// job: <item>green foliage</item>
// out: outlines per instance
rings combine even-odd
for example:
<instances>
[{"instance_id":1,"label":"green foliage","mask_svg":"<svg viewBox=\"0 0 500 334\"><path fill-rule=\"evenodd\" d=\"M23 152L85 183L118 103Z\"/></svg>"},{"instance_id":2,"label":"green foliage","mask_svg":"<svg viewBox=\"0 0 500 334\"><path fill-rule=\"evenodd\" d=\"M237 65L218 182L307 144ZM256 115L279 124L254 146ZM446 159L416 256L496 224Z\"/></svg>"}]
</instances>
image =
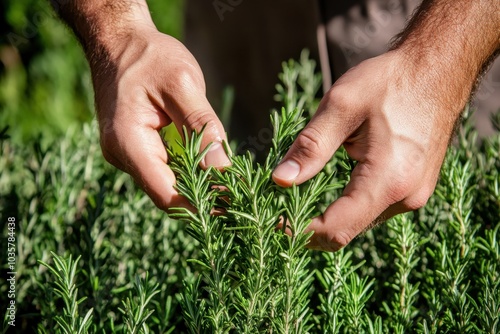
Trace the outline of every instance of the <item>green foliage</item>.
<instances>
[{"instance_id":1,"label":"green foliage","mask_svg":"<svg viewBox=\"0 0 500 334\"><path fill-rule=\"evenodd\" d=\"M271 172L308 119L297 108L299 99L303 110L314 109L314 82L313 63L304 57L298 62L286 62L280 95L285 107L272 115L275 133L269 155L263 164L256 163L251 155L231 156L233 164L223 172L210 168L204 171L198 166L205 152L200 152L200 134L184 133L183 150L170 150L171 166L178 175L177 187L195 207L194 211L178 208L174 213L176 221L155 208L149 199L125 175L108 166L100 156L96 123L85 124L82 129L73 128L62 138L49 140L47 146L34 142L28 145L20 145L3 134L0 144L0 220L6 222L8 217L17 217L16 291L17 311L15 332L63 333L68 332L101 333L466 333L498 333L500 326L500 164L500 132L478 144L476 132L467 120L459 131L457 143L449 149L436 193L422 210L397 217L360 236L338 253L322 253L304 249L309 235L304 233L309 221L342 192L353 164L342 151L338 152L319 175L304 185L283 190L272 182ZM0 305L6 305L8 284L0 280ZM1 237L0 249L6 249L6 237Z\"/></svg>"},{"instance_id":2,"label":"green foliage","mask_svg":"<svg viewBox=\"0 0 500 334\"><path fill-rule=\"evenodd\" d=\"M75 333L79 334L88 332L92 319L92 309L88 310L83 319L79 316L79 306L87 297L83 297L77 300L78 296L78 290L75 283L76 278L77 266L79 258L73 261L71 255L67 259L63 259L52 253L54 260L54 267L47 264L42 261L39 262L51 271L56 280L53 283L53 292L57 297L62 298L64 302L64 306L62 311L62 315L55 314L54 319L60 332L67 334ZM45 329L39 327L39 333L47 333Z\"/></svg>"},{"instance_id":3,"label":"green foliage","mask_svg":"<svg viewBox=\"0 0 500 334\"><path fill-rule=\"evenodd\" d=\"M50 1L20 0L3 0L0 6L0 15L3 19L0 25L0 127L9 125L16 130L10 132L13 142L27 142L40 139L39 134L43 134L42 140L47 144L64 134L68 128L91 120L93 116L93 96L89 69L83 53L72 33L56 16L50 5ZM165 1L153 0L148 2L152 16L160 30L178 38L181 37L183 0L173 0Z\"/></svg>"},{"instance_id":4,"label":"green foliage","mask_svg":"<svg viewBox=\"0 0 500 334\"><path fill-rule=\"evenodd\" d=\"M65 137L53 143L48 149L44 149L36 142L28 146L15 145L5 140L0 143L0 219L5 222L11 216L16 218L17 253L16 264L17 279L16 294L17 306L16 329L20 333L33 332L38 324L50 332L55 328L54 314L63 314L63 304L57 301L50 284L57 278L43 266L38 264L37 259L52 265L52 251L66 258L71 254L81 257L77 265L79 272L75 282L78 289L78 298L87 297L79 306L86 310L93 308L93 323L89 332L96 333L121 332L130 317L119 310L128 310L121 301L141 295L137 292L129 295L137 276L145 277L146 271L158 286L158 292L150 301L148 308L156 310L148 319L149 332L166 333L183 319L176 317L177 304L176 295L182 288L182 278L192 275L186 262L197 249L186 233L184 224L168 219L166 214L156 209L147 196L137 189L128 176L107 165L101 157L97 127L95 123L85 125L81 130L70 130ZM0 284L0 305L6 305L7 283L3 279ZM0 249L6 249L7 238L0 238ZM7 263L2 261L2 269L6 268ZM2 228L2 235L7 232Z\"/></svg>"},{"instance_id":5,"label":"green foliage","mask_svg":"<svg viewBox=\"0 0 500 334\"><path fill-rule=\"evenodd\" d=\"M146 322L149 317L153 314L154 309L148 310L147 308L154 296L160 292L158 289L158 284L151 285L147 273L145 279L141 279L140 277L136 276L134 287L136 297L135 299L131 292L124 302L122 300L123 308L119 310L125 315L125 320L124 333L129 333L133 334L142 333L149 333L149 327Z\"/></svg>"},{"instance_id":6,"label":"green foliage","mask_svg":"<svg viewBox=\"0 0 500 334\"><path fill-rule=\"evenodd\" d=\"M288 333L301 333L307 331L309 318L308 297L313 275L307 268L310 258L304 248L310 235L304 232L323 192L331 188L330 178L321 173L305 186L284 190L274 184L270 174L304 124L304 119L297 110L287 111L283 109L280 117L276 112L272 118L276 130L271 151L264 165L255 164L251 155L233 157L233 164L222 173L212 168L203 171L199 166L209 147L199 154L202 135L184 133L185 141L180 154L170 151L172 169L178 174L177 188L197 210L196 214L185 208L179 208L172 216L189 222L188 232L199 242L202 256L191 261L199 265L202 281L195 281L188 289L197 296L200 287L209 294L203 303L208 309L197 309L198 314L192 314L192 304L185 304L184 308L191 318L207 320L195 331L222 333L234 330L239 333L252 333L268 329ZM291 237L273 231L280 220L284 221L283 228L290 231ZM225 212L223 216L211 214L216 207L224 208Z\"/></svg>"}]
</instances>

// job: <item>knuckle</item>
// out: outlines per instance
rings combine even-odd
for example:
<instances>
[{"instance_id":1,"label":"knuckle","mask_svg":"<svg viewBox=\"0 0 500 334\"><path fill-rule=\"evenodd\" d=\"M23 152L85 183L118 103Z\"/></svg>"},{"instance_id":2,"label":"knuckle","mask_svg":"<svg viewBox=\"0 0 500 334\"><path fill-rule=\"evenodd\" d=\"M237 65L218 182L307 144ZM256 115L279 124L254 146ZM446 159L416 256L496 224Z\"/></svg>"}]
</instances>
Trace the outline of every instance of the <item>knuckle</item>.
<instances>
[{"instance_id":1,"label":"knuckle","mask_svg":"<svg viewBox=\"0 0 500 334\"><path fill-rule=\"evenodd\" d=\"M205 91L205 85L203 77L195 66L184 63L181 63L176 65L172 65L169 69L170 84L176 89L180 89L182 91L186 91L201 90Z\"/></svg>"},{"instance_id":2,"label":"knuckle","mask_svg":"<svg viewBox=\"0 0 500 334\"><path fill-rule=\"evenodd\" d=\"M114 145L110 144L115 141L115 138L109 133L102 133L100 137L100 143L102 154L106 161L113 165L115 165L115 160L112 153Z\"/></svg>"},{"instance_id":3,"label":"knuckle","mask_svg":"<svg viewBox=\"0 0 500 334\"><path fill-rule=\"evenodd\" d=\"M428 186L419 182L412 182L409 177L399 177L398 179L394 180L389 189L388 196L390 205L400 202L406 211L413 211L421 208L425 206L432 195L434 191L434 187Z\"/></svg>"},{"instance_id":4,"label":"knuckle","mask_svg":"<svg viewBox=\"0 0 500 334\"><path fill-rule=\"evenodd\" d=\"M151 196L150 197L156 207L161 210L166 211L170 208L170 206L163 198L149 195Z\"/></svg>"},{"instance_id":5,"label":"knuckle","mask_svg":"<svg viewBox=\"0 0 500 334\"><path fill-rule=\"evenodd\" d=\"M102 149L102 154L105 160L112 165L116 167L114 158L113 158L112 154L108 152L108 151L101 147Z\"/></svg>"},{"instance_id":6,"label":"knuckle","mask_svg":"<svg viewBox=\"0 0 500 334\"><path fill-rule=\"evenodd\" d=\"M161 196L158 195L150 186L142 176L140 173L137 173L133 171L129 171L132 173L129 173L133 179L136 184L147 194L157 208L164 210L168 209L169 206L167 200Z\"/></svg>"},{"instance_id":7,"label":"knuckle","mask_svg":"<svg viewBox=\"0 0 500 334\"><path fill-rule=\"evenodd\" d=\"M352 91L345 85L339 84L341 85L336 85L331 88L327 93L327 97L329 102L335 105L340 110L344 109L344 107L349 108L352 104L352 98L351 100Z\"/></svg>"},{"instance_id":8,"label":"knuckle","mask_svg":"<svg viewBox=\"0 0 500 334\"><path fill-rule=\"evenodd\" d=\"M116 133L111 129L104 131L101 127L100 140L100 145L102 154L105 160L112 165L120 170L124 170L124 167L116 157L119 156L119 152L118 139Z\"/></svg>"},{"instance_id":9,"label":"knuckle","mask_svg":"<svg viewBox=\"0 0 500 334\"><path fill-rule=\"evenodd\" d=\"M313 127L308 127L303 130L297 138L295 142L296 153L300 158L304 158L310 160L314 160L320 158L323 154L327 148L325 144L322 139L322 134L318 130Z\"/></svg>"},{"instance_id":10,"label":"knuckle","mask_svg":"<svg viewBox=\"0 0 500 334\"><path fill-rule=\"evenodd\" d=\"M421 208L425 206L432 195L434 189L422 188L414 194L408 197L404 202L405 207L410 211L416 210Z\"/></svg>"},{"instance_id":11,"label":"knuckle","mask_svg":"<svg viewBox=\"0 0 500 334\"><path fill-rule=\"evenodd\" d=\"M344 231L335 231L337 232L333 233L330 239L330 244L329 246L331 250L336 251L341 249L345 247L351 242L353 238L348 232Z\"/></svg>"},{"instance_id":12,"label":"knuckle","mask_svg":"<svg viewBox=\"0 0 500 334\"><path fill-rule=\"evenodd\" d=\"M388 204L393 204L401 201L407 198L409 192L410 186L408 179L405 177L399 177L396 179L394 179L389 187L388 192L388 196L390 203Z\"/></svg>"},{"instance_id":13,"label":"knuckle","mask_svg":"<svg viewBox=\"0 0 500 334\"><path fill-rule=\"evenodd\" d=\"M100 142L101 146L104 150L111 150L116 146L117 140L117 136L114 130L112 129L108 129L104 131L103 132L101 128L100 138Z\"/></svg>"},{"instance_id":14,"label":"knuckle","mask_svg":"<svg viewBox=\"0 0 500 334\"><path fill-rule=\"evenodd\" d=\"M192 130L201 131L202 128L205 127L205 134L213 133L217 133L217 126L218 128L217 122L212 111L206 110L197 110L199 111L194 111L190 113L184 118L183 123L185 125Z\"/></svg>"}]
</instances>

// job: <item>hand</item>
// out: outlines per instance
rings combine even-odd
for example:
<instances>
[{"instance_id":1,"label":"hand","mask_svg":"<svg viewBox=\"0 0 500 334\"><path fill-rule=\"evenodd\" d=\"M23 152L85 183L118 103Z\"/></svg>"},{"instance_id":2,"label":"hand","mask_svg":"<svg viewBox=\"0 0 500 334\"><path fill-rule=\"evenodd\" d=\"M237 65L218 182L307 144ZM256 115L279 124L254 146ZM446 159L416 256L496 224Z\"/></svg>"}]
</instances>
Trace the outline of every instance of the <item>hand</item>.
<instances>
[{"instance_id":1,"label":"hand","mask_svg":"<svg viewBox=\"0 0 500 334\"><path fill-rule=\"evenodd\" d=\"M174 190L175 176L167 164L167 155L158 131L173 121L179 131L184 124L189 130L200 131L206 123L202 147L215 142L203 161L203 167L210 165L221 168L230 163L221 144L226 138L224 129L205 96L205 82L200 68L193 56L179 41L158 31L151 27L138 26L133 32L117 40L106 59L95 59L91 61L97 112L101 135L101 145L104 157L113 165L130 174L151 198L158 207L165 210L173 206L189 206L186 200Z\"/></svg>"},{"instance_id":2,"label":"hand","mask_svg":"<svg viewBox=\"0 0 500 334\"><path fill-rule=\"evenodd\" d=\"M447 92L436 77L422 73L429 69L413 70L398 52L392 51L381 56L365 61L342 76L324 97L314 117L301 133L273 174L275 182L285 187L304 182L319 172L342 143L350 156L358 162L352 173L351 178L341 197L329 206L321 217L314 218L308 229L315 231L309 246L313 248L332 251L344 247L355 237L374 223L386 219L397 214L422 207L433 193L454 125L464 102L453 92Z\"/></svg>"}]
</instances>

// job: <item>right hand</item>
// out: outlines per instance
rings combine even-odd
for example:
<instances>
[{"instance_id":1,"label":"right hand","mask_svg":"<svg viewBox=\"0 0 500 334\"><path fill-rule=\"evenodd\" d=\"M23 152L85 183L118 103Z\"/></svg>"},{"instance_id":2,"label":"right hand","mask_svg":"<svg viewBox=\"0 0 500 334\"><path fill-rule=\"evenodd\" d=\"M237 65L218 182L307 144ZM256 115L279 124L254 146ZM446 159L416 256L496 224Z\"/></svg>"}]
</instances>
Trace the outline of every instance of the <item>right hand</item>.
<instances>
[{"instance_id":1,"label":"right hand","mask_svg":"<svg viewBox=\"0 0 500 334\"><path fill-rule=\"evenodd\" d=\"M190 207L186 200L174 189L175 175L167 164L167 154L158 132L162 128L173 122L180 132L184 125L190 131L199 131L206 125L203 138L202 149L210 143L214 144L202 162L203 167L211 166L222 168L230 164L221 144L226 138L224 129L206 97L205 84L202 72L197 62L189 51L177 40L150 27L141 27L114 42L115 48L110 48L105 59L94 58L91 65L95 94L96 107L100 130L102 151L106 160L116 167L130 174L138 185L147 193L159 208L165 210L174 206Z\"/></svg>"},{"instance_id":2,"label":"right hand","mask_svg":"<svg viewBox=\"0 0 500 334\"><path fill-rule=\"evenodd\" d=\"M446 70L436 64L431 72L428 68L411 61L407 54L397 49L377 57L366 60L344 74L324 96L315 115L299 135L273 174L273 178L278 185L287 187L304 182L320 172L338 148L343 145L350 157L357 161L348 183L341 196L328 207L322 215L313 219L307 231L315 231L307 247L320 250L335 251L345 246L353 239L368 228L397 214L418 209L425 205L435 188L455 122L467 101L468 93L461 85L443 84L442 78L455 79Z\"/></svg>"}]
</instances>

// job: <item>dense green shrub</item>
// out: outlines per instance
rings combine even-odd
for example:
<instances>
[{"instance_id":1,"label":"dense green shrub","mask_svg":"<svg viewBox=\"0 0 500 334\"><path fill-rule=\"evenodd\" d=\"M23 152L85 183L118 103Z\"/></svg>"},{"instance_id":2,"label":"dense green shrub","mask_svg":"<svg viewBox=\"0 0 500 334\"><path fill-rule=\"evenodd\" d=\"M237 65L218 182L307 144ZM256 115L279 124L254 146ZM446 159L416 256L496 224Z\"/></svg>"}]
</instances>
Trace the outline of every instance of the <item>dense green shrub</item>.
<instances>
[{"instance_id":1,"label":"dense green shrub","mask_svg":"<svg viewBox=\"0 0 500 334\"><path fill-rule=\"evenodd\" d=\"M0 148L0 220L16 217L17 257L17 332L64 333L82 332L99 333L213 333L233 332L314 333L498 333L500 325L500 133L478 144L477 134L466 120L459 131L456 142L449 150L436 193L422 210L397 217L359 237L338 253L324 253L303 249L308 237L302 233L309 219L339 194L354 163L339 151L322 173L305 185L286 190L275 186L270 178L272 169L307 119L299 110L314 110L318 82L313 63L303 58L300 63L290 62L285 65L278 91L284 110L273 115L275 135L270 154L264 163L258 165L251 156L233 156L233 166L223 173L211 169L204 171L197 167L203 153L198 153L199 138L196 134L186 135L185 150L171 154L172 166L179 176L178 188L198 208L197 213L177 209L175 221L154 207L149 199L125 175L109 167L100 156L96 124L87 124L81 129L75 128L45 148L36 142L30 146L20 146L3 139ZM274 228L279 221L286 221L294 234L291 238ZM8 284L2 280L0 284L0 305L6 305ZM214 207L225 208L224 215L210 215ZM0 249L6 249L7 238L1 237ZM211 186L225 184L224 190ZM500 116L493 120L499 128Z\"/></svg>"}]
</instances>

